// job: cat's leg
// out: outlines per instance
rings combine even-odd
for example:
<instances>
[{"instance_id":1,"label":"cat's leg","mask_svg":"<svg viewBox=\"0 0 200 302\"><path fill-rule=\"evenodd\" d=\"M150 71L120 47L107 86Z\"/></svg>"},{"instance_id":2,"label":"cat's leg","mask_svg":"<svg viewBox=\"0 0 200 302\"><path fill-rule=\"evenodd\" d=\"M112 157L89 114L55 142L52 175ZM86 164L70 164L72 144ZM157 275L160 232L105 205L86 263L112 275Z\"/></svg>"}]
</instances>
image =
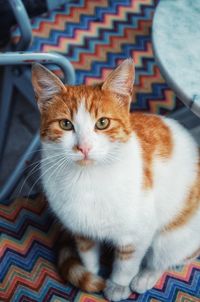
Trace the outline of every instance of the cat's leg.
<instances>
[{"instance_id":1,"label":"cat's leg","mask_svg":"<svg viewBox=\"0 0 200 302\"><path fill-rule=\"evenodd\" d=\"M94 274L98 274L100 266L99 260L100 256L100 248L99 243L84 237L80 236L76 236L75 239L79 255L82 261L82 262L87 269L89 271L93 273Z\"/></svg>"},{"instance_id":2,"label":"cat's leg","mask_svg":"<svg viewBox=\"0 0 200 302\"><path fill-rule=\"evenodd\" d=\"M135 276L131 282L130 287L133 292L142 293L147 292L145 291L149 290L154 287L157 282L162 275L165 270L160 268L155 269L151 267L146 266L146 267L141 269L137 275Z\"/></svg>"},{"instance_id":3,"label":"cat's leg","mask_svg":"<svg viewBox=\"0 0 200 302\"><path fill-rule=\"evenodd\" d=\"M148 240L144 241L142 239L140 245L135 245L132 243L120 245L116 248L114 264L113 265L113 270L109 280L108 279L106 287L104 293L107 299L114 301L119 301L128 298L131 293L130 284L132 279L138 272L140 267L141 261L147 249L149 244Z\"/></svg>"},{"instance_id":4,"label":"cat's leg","mask_svg":"<svg viewBox=\"0 0 200 302\"><path fill-rule=\"evenodd\" d=\"M179 229L167 232L162 232L155 237L152 244L152 248L148 252L145 257L146 263L146 267L142 270L139 273L131 282L131 289L139 293L143 293L148 290L152 288L157 282L164 272L173 267L186 263L191 259L198 255L198 252L200 252L200 238L198 230L195 226L191 224L191 226L187 225Z\"/></svg>"},{"instance_id":5,"label":"cat's leg","mask_svg":"<svg viewBox=\"0 0 200 302\"><path fill-rule=\"evenodd\" d=\"M145 255L145 256L142 262L139 273L132 279L130 286L132 290L132 291L136 291L138 293L143 293L148 290L152 288L156 283L163 273L164 272L164 268L160 266L158 266L155 268L153 264L155 256L154 251L152 247L150 247Z\"/></svg>"},{"instance_id":6,"label":"cat's leg","mask_svg":"<svg viewBox=\"0 0 200 302\"><path fill-rule=\"evenodd\" d=\"M127 233L127 227L124 233L118 234L118 238L115 238L114 244L116 249L115 256L112 273L104 291L105 296L110 300L115 301L119 301L128 298L131 292L130 284L134 276L138 274L142 260L148 249L151 243L157 227L156 222L154 218L154 208L153 204L154 198L153 192L148 191L143 197L143 206L147 203L153 205L147 209L140 207L140 211L135 217L130 219L131 231Z\"/></svg>"}]
</instances>

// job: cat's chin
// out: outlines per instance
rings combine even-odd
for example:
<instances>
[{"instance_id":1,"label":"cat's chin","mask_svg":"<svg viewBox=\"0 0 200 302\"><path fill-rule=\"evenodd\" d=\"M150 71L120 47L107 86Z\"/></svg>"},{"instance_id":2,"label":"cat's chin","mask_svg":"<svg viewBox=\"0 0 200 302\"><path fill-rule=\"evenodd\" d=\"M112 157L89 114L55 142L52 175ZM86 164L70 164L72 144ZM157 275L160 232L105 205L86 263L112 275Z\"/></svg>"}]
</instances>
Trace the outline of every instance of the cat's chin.
<instances>
[{"instance_id":1,"label":"cat's chin","mask_svg":"<svg viewBox=\"0 0 200 302\"><path fill-rule=\"evenodd\" d=\"M80 160L77 160L76 163L77 165L84 166L88 166L93 164L94 162L94 160L88 159L84 159Z\"/></svg>"}]
</instances>

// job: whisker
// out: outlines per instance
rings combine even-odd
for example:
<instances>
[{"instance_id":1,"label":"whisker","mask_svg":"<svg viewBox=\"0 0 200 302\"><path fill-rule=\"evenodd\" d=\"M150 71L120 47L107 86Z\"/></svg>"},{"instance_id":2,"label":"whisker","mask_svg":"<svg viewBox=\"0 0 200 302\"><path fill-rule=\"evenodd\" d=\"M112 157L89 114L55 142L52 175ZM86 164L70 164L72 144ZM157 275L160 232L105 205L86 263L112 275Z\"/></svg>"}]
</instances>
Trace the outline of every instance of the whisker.
<instances>
[{"instance_id":1,"label":"whisker","mask_svg":"<svg viewBox=\"0 0 200 302\"><path fill-rule=\"evenodd\" d=\"M34 183L31 187L29 191L27 199L29 198L30 194L34 187L39 181L39 179L40 181L42 177L43 179L43 176L47 174L49 170L54 168L62 159L63 161L63 158L62 158L48 168L44 173L40 175L40 176Z\"/></svg>"},{"instance_id":2,"label":"whisker","mask_svg":"<svg viewBox=\"0 0 200 302\"><path fill-rule=\"evenodd\" d=\"M16 193L20 195L23 188L27 180L34 174L39 171L40 171L40 161L37 165L36 163L36 166L33 167L24 180L20 188L18 193ZM43 164L46 165L50 164L50 162L46 162L46 163Z\"/></svg>"},{"instance_id":3,"label":"whisker","mask_svg":"<svg viewBox=\"0 0 200 302\"><path fill-rule=\"evenodd\" d=\"M48 147L44 148L43 146L42 148L32 151L28 152L28 154L30 154L38 152L45 150L47 150L48 152L49 148ZM59 150L60 150L60 147L54 146L55 145L48 143L50 144L46 143L47 146L50 146L51 150L56 150L54 151Z\"/></svg>"},{"instance_id":4,"label":"whisker","mask_svg":"<svg viewBox=\"0 0 200 302\"><path fill-rule=\"evenodd\" d=\"M60 164L56 167L57 168L53 170L52 174L48 177L47 182L48 182L53 175L55 175L55 179L56 179L57 173L56 176L55 174L59 169L61 165L62 167L62 165L65 160L65 158L62 158L61 162L61 164L59 160L59 162Z\"/></svg>"},{"instance_id":5,"label":"whisker","mask_svg":"<svg viewBox=\"0 0 200 302\"><path fill-rule=\"evenodd\" d=\"M39 162L41 163L52 158L62 156L60 155L65 155L66 153L67 152L64 152L54 155L46 157L34 162L33 163L28 165L29 166L24 169L27 169L31 167L31 166Z\"/></svg>"},{"instance_id":6,"label":"whisker","mask_svg":"<svg viewBox=\"0 0 200 302\"><path fill-rule=\"evenodd\" d=\"M27 167L26 169L31 167L31 166L35 165L28 174L22 184L20 188L18 193L16 193L20 195L23 188L26 182L32 175L40 170L40 166L42 162L43 165L47 165L53 162L51 159L54 159L61 156L65 155L65 152L52 156L50 156L48 157L35 162Z\"/></svg>"}]
</instances>

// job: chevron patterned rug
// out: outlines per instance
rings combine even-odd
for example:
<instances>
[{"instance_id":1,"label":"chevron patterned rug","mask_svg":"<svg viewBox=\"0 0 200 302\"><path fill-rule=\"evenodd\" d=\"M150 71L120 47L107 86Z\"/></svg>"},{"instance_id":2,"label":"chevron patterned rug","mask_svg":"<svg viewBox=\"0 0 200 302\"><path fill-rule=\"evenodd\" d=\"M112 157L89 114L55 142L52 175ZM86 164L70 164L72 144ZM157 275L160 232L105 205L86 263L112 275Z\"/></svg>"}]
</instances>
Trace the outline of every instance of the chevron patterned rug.
<instances>
[{"instance_id":1,"label":"chevron patterned rug","mask_svg":"<svg viewBox=\"0 0 200 302\"><path fill-rule=\"evenodd\" d=\"M100 82L119 62L128 57L133 57L136 65L136 73L135 96L130 110L140 110L149 111L155 113L165 114L178 108L183 105L175 96L162 77L156 64L153 57L151 39L151 29L153 14L158 0L78 0L70 1L64 6L44 16L33 19L32 24L34 38L30 50L34 51L57 52L67 57L73 65L76 71L77 84ZM15 35L16 39L18 35L16 31Z\"/></svg>"},{"instance_id":2,"label":"chevron patterned rug","mask_svg":"<svg viewBox=\"0 0 200 302\"><path fill-rule=\"evenodd\" d=\"M106 302L102 295L93 295L82 292L68 284L64 284L57 271L56 264L56 254L55 250L57 238L59 238L59 229L48 209L46 202L38 196L34 199L20 198L14 201L7 201L0 204L0 301L3 302L54 302L62 302L66 301L73 302ZM153 289L142 295L134 294L126 301L155 302L163 301L170 302L200 302L200 258L189 265L177 268L176 272L170 271L164 274Z\"/></svg>"}]
</instances>

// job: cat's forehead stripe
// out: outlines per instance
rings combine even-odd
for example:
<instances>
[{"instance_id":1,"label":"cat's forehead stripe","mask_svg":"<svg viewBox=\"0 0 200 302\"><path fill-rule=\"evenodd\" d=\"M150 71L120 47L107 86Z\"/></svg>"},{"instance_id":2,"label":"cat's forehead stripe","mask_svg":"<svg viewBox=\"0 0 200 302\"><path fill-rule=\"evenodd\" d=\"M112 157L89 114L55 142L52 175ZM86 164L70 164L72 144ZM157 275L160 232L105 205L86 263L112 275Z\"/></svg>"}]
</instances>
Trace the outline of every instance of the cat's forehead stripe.
<instances>
[{"instance_id":1,"label":"cat's forehead stripe","mask_svg":"<svg viewBox=\"0 0 200 302\"><path fill-rule=\"evenodd\" d=\"M99 88L95 88L90 86L89 87L85 86L77 86L75 87L67 87L67 89L64 95L63 96L64 101L67 105L69 109L70 113L70 118L73 119L75 114L78 112L78 109L81 104L84 104L86 110L95 118L97 118L99 109L100 109L100 101L102 97L102 92Z\"/></svg>"}]
</instances>

